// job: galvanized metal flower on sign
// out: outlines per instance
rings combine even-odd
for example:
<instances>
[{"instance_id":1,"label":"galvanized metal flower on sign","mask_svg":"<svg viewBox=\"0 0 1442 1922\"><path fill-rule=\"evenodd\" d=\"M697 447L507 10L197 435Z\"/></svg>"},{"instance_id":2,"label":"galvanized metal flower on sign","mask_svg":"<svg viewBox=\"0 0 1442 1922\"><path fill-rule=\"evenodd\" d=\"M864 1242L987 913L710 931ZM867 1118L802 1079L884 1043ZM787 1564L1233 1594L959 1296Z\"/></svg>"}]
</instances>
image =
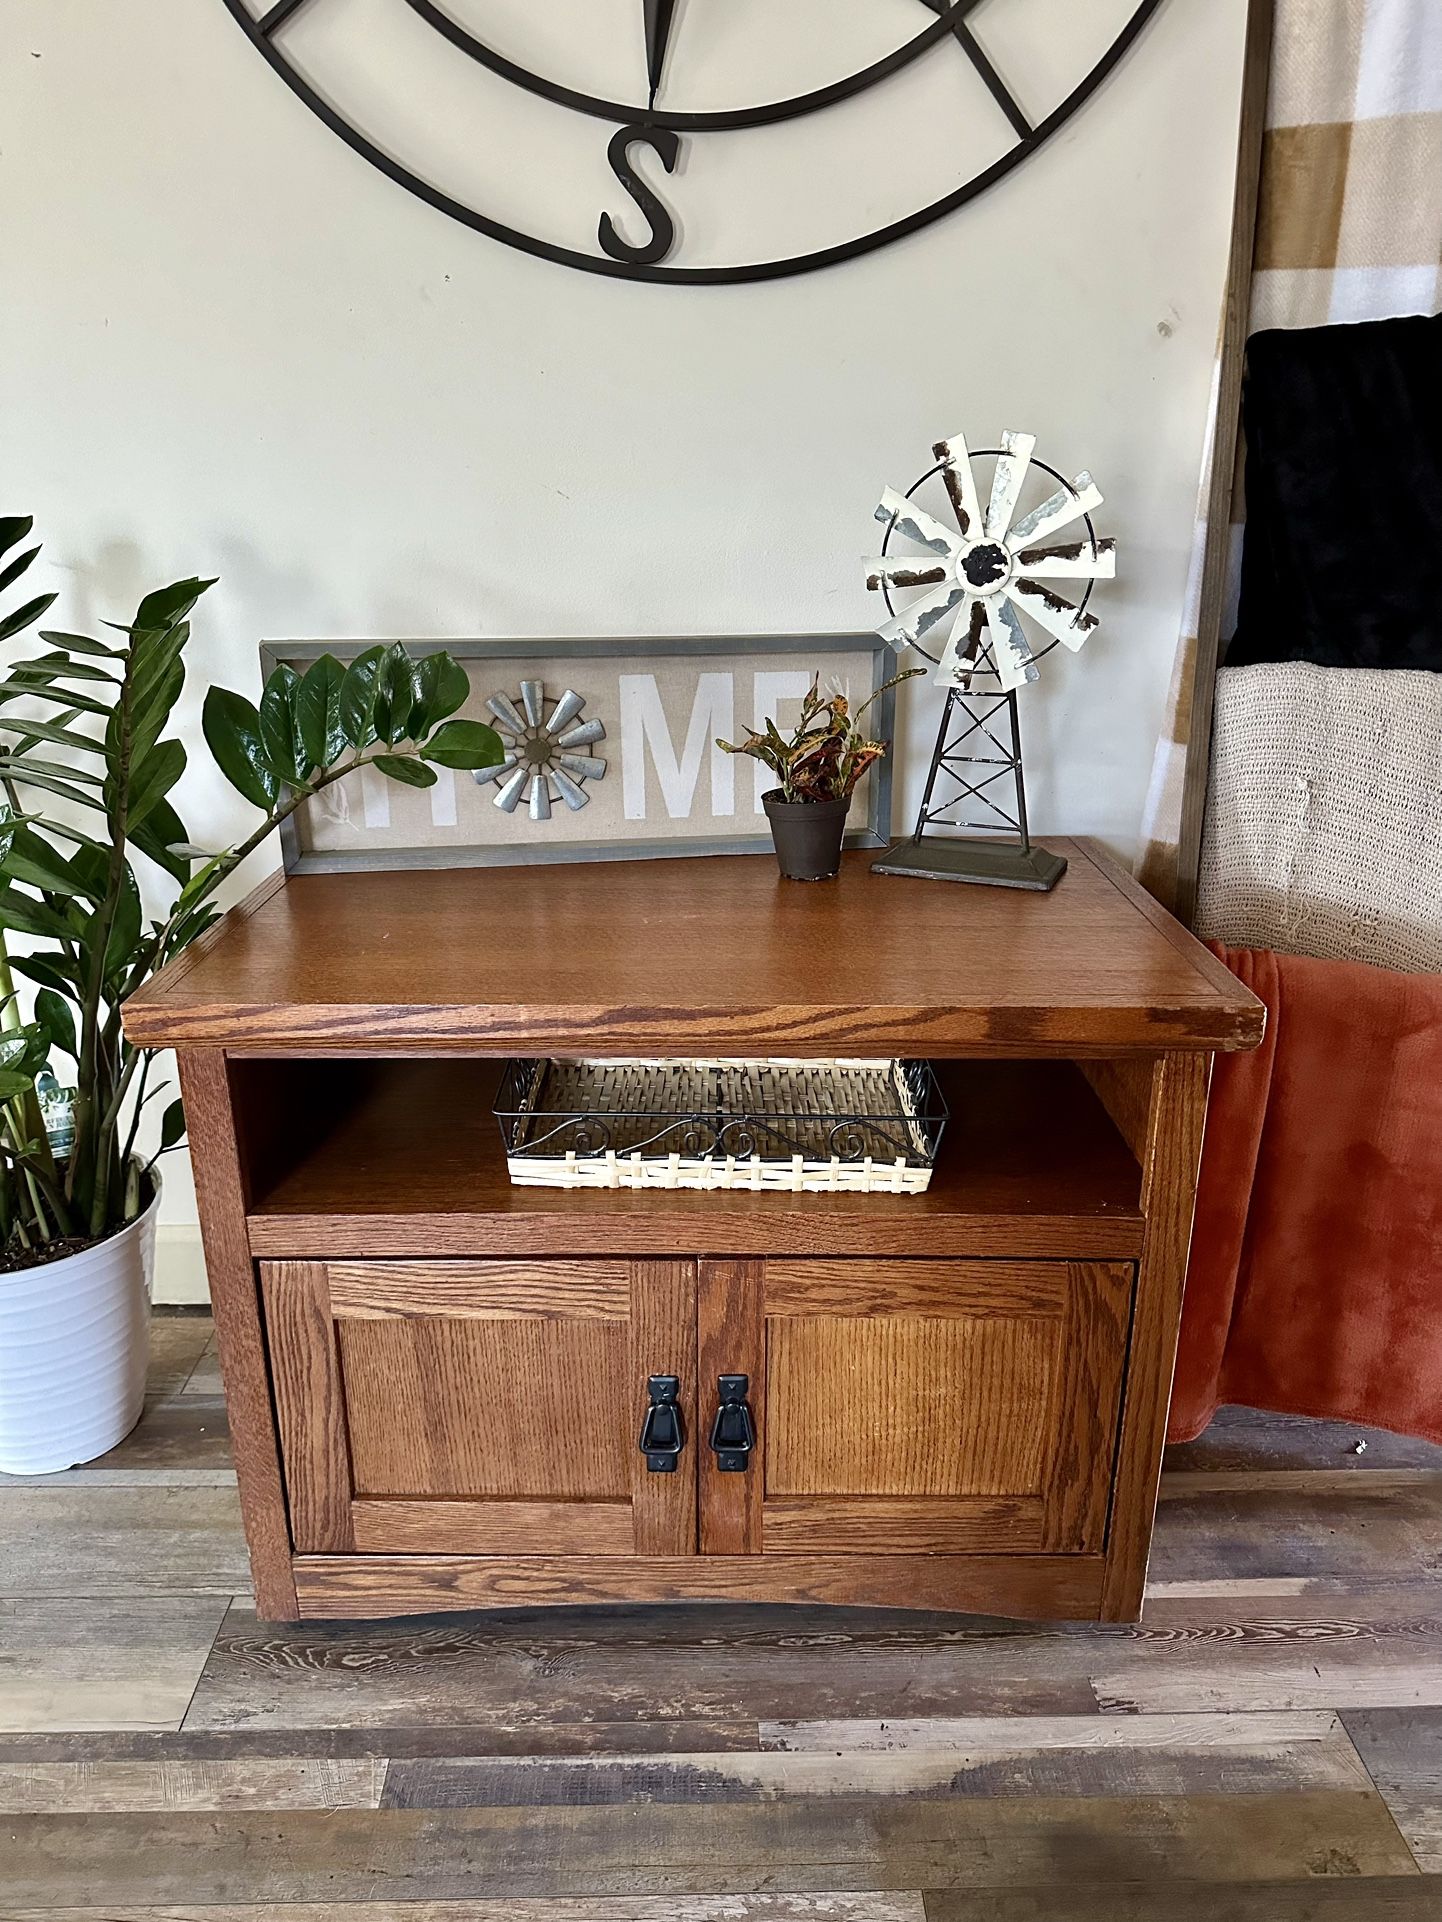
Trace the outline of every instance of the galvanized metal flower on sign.
<instances>
[{"instance_id":1,"label":"galvanized metal flower on sign","mask_svg":"<svg viewBox=\"0 0 1442 1922\"><path fill-rule=\"evenodd\" d=\"M902 535L926 551L924 556L885 554L866 563L868 587L886 592L893 588L930 588L877 631L894 648L912 646L937 664L936 684L968 688L976 671L992 666L1005 693L1038 679L1038 667L1018 612L1074 652L1099 624L1095 617L1045 584L1053 579L1093 582L1115 575L1115 541L1096 538L1088 518L1085 538L1056 544L1051 538L1101 505L1103 497L1088 472L1070 482L1046 468L1062 485L1033 511L1013 520L1034 458L1035 436L1007 431L997 455L988 503L982 510L967 444L959 434L934 446L937 465L923 480L938 474L946 489L959 531L950 530L908 496L887 487L875 512L889 536Z\"/></svg>"},{"instance_id":2,"label":"galvanized metal flower on sign","mask_svg":"<svg viewBox=\"0 0 1442 1922\"><path fill-rule=\"evenodd\" d=\"M514 812L524 795L532 821L549 820L553 802L560 800L576 811L590 800L583 783L604 778L607 766L605 759L576 750L590 748L606 736L601 720L582 720L585 698L570 688L549 705L542 681L524 679L520 684L519 708L503 690L490 697L485 704L494 717L506 757L499 766L476 770L477 783L499 783L493 804L507 813Z\"/></svg>"}]
</instances>

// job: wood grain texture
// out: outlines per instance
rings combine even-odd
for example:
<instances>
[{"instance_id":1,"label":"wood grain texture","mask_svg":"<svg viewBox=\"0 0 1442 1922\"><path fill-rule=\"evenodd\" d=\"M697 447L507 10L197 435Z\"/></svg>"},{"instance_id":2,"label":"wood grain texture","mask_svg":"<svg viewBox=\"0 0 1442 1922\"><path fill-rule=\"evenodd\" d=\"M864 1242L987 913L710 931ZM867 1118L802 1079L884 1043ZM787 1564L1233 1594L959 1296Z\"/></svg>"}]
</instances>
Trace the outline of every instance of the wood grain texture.
<instances>
[{"instance_id":1,"label":"wood grain texture","mask_svg":"<svg viewBox=\"0 0 1442 1922\"><path fill-rule=\"evenodd\" d=\"M298 1551L312 1553L346 1553L356 1546L352 1520L352 1492L345 1400L325 1267L317 1263L261 1263L260 1270L274 1398L282 1448L292 1539Z\"/></svg>"},{"instance_id":2,"label":"wood grain texture","mask_svg":"<svg viewBox=\"0 0 1442 1922\"><path fill-rule=\"evenodd\" d=\"M772 1260L766 1264L766 1313L769 1318L793 1314L802 1316L863 1314L980 1318L995 1316L1011 1319L1027 1315L1056 1316L1062 1312L1067 1272L1060 1264L1005 1262L850 1260L813 1259L804 1261Z\"/></svg>"},{"instance_id":3,"label":"wood grain texture","mask_svg":"<svg viewBox=\"0 0 1442 1922\"><path fill-rule=\"evenodd\" d=\"M276 1107L313 1117L313 1126L285 1163L272 1163L249 1223L252 1250L260 1257L497 1256L593 1257L626 1252L672 1257L700 1254L936 1255L1135 1257L1141 1246L1140 1167L1078 1069L1067 1061L942 1063L937 1072L951 1112L942 1157L927 1191L916 1196L807 1196L679 1191L555 1191L511 1185L491 1107L500 1070L487 1061L408 1060L375 1063L241 1060L231 1067L254 1133L266 1131Z\"/></svg>"},{"instance_id":4,"label":"wood grain texture","mask_svg":"<svg viewBox=\"0 0 1442 1922\"><path fill-rule=\"evenodd\" d=\"M691 1556L698 1550L698 1458L706 1438L698 1432L698 1386L695 1370L698 1273L694 1261L637 1261L630 1264L631 1338L629 1379L631 1428L628 1432L632 1536L631 1547L640 1556ZM646 1383L653 1373L678 1376L683 1448L675 1471L650 1473L638 1442L648 1400Z\"/></svg>"},{"instance_id":5,"label":"wood grain texture","mask_svg":"<svg viewBox=\"0 0 1442 1922\"><path fill-rule=\"evenodd\" d=\"M1122 1377L1128 1348L1135 1272L1124 1264L1070 1264L1059 1363L1052 1376L1052 1397L1045 1424L1052 1450L1045 1471L1041 1547L1056 1552L1094 1551L1103 1547L1112 1485Z\"/></svg>"},{"instance_id":6,"label":"wood grain texture","mask_svg":"<svg viewBox=\"0 0 1442 1922\"><path fill-rule=\"evenodd\" d=\"M1274 0L1249 0L1232 221L1220 350L1216 411L1205 513L1206 531L1197 619L1196 645L1187 697L1186 762L1183 782L1175 888L1167 902L1189 925L1194 917L1211 749L1216 673L1221 661L1222 628L1233 552L1232 511L1247 336L1250 330L1252 282L1274 27Z\"/></svg>"},{"instance_id":7,"label":"wood grain texture","mask_svg":"<svg viewBox=\"0 0 1442 1922\"><path fill-rule=\"evenodd\" d=\"M1353 1711L1344 1718L1346 1729L1377 1789L1382 1793L1422 1872L1442 1876L1442 1708L1394 1708Z\"/></svg>"},{"instance_id":8,"label":"wood grain texture","mask_svg":"<svg viewBox=\"0 0 1442 1922\"><path fill-rule=\"evenodd\" d=\"M1137 1285L1108 1538L1108 1563L1103 1615L1108 1620L1134 1618L1141 1610L1192 1227L1211 1062L1206 1057L1171 1054L1160 1057L1154 1069L1142 1187L1146 1229Z\"/></svg>"},{"instance_id":9,"label":"wood grain texture","mask_svg":"<svg viewBox=\"0 0 1442 1922\"><path fill-rule=\"evenodd\" d=\"M75 1906L104 1888L114 1903L287 1902L371 1898L379 1887L390 1904L473 1897L575 1895L625 1888L633 1894L770 1891L781 1881L795 1888L985 1888L1168 1878L1230 1880L1411 1875L1412 1863L1379 1795L1355 1791L1187 1797L904 1799L881 1808L870 1797L799 1797L742 1805L631 1805L548 1809L543 1821L527 1808L222 1812L204 1818L203 1841L192 1818L175 1813L20 1816L7 1821L7 1899L16 1906Z\"/></svg>"},{"instance_id":10,"label":"wood grain texture","mask_svg":"<svg viewBox=\"0 0 1442 1922\"><path fill-rule=\"evenodd\" d=\"M350 1511L354 1549L359 1553L484 1555L542 1553L549 1555L625 1555L634 1548L632 1504L628 1501L420 1500L390 1499L356 1501Z\"/></svg>"},{"instance_id":11,"label":"wood grain texture","mask_svg":"<svg viewBox=\"0 0 1442 1922\"><path fill-rule=\"evenodd\" d=\"M290 1809L378 1808L387 1764L379 1759L257 1758L227 1760L101 1760L77 1762L0 1763L0 1815L47 1814L56 1810L97 1813Z\"/></svg>"},{"instance_id":12,"label":"wood grain texture","mask_svg":"<svg viewBox=\"0 0 1442 1922\"><path fill-rule=\"evenodd\" d=\"M1436 1922L1438 1892L1418 1877L1321 1877L1305 1869L1295 1878L1229 1884L1223 1892L1214 1884L1165 1878L1000 1891L928 1893L925 1900L926 1922L1163 1922L1292 1922Z\"/></svg>"},{"instance_id":13,"label":"wood grain texture","mask_svg":"<svg viewBox=\"0 0 1442 1922\"><path fill-rule=\"evenodd\" d=\"M103 1908L0 1911L0 1922L89 1922L925 1922L921 1892L794 1892L781 1893L669 1894L663 1896L603 1895L451 1901L407 1901L399 1919L391 1902L267 1903L261 1911L251 1904L187 1904L179 1908L106 1904Z\"/></svg>"},{"instance_id":14,"label":"wood grain texture","mask_svg":"<svg viewBox=\"0 0 1442 1922\"><path fill-rule=\"evenodd\" d=\"M227 1608L225 1598L132 1592L124 1597L71 1599L0 1599L0 1731L178 1729Z\"/></svg>"},{"instance_id":15,"label":"wood grain texture","mask_svg":"<svg viewBox=\"0 0 1442 1922\"><path fill-rule=\"evenodd\" d=\"M510 1559L450 1556L297 1557L294 1566L301 1616L312 1620L482 1608L557 1604L697 1600L832 1602L906 1609L978 1610L1038 1620L1095 1619L1100 1603L1103 1564L1101 1557L987 1556L728 1555L705 1549L698 1558L527 1557Z\"/></svg>"},{"instance_id":16,"label":"wood grain texture","mask_svg":"<svg viewBox=\"0 0 1442 1922\"><path fill-rule=\"evenodd\" d=\"M177 1058L212 1307L222 1364L242 1513L257 1605L270 1619L294 1619L296 1608L282 1474L255 1275L246 1236L247 1191L233 1117L227 1063L217 1049L181 1050Z\"/></svg>"},{"instance_id":17,"label":"wood grain texture","mask_svg":"<svg viewBox=\"0 0 1442 1922\"><path fill-rule=\"evenodd\" d=\"M763 1441L768 1495L927 1495L1028 1494L1040 1490L1053 1378L1061 1367L1061 1319L1026 1316L1017 1320L792 1314L768 1323L768 1366Z\"/></svg>"},{"instance_id":18,"label":"wood grain texture","mask_svg":"<svg viewBox=\"0 0 1442 1922\"><path fill-rule=\"evenodd\" d=\"M1372 1782L1335 1715L1309 1716L1013 1718L948 1738L948 1724L922 1724L914 1742L866 1741L866 1730L845 1722L812 1726L799 1744L772 1740L760 1752L710 1751L665 1756L431 1757L393 1761L386 1775L385 1807L587 1806L641 1800L696 1804L772 1801L790 1797L858 1796L891 1799L1037 1795L1063 1797L1284 1793L1314 1790L1368 1791Z\"/></svg>"},{"instance_id":19,"label":"wood grain texture","mask_svg":"<svg viewBox=\"0 0 1442 1922\"><path fill-rule=\"evenodd\" d=\"M763 1461L765 1457L768 1372L764 1311L765 1269L758 1261L710 1260L699 1264L697 1303L697 1375L701 1432L698 1441L698 1508L701 1555L732 1558L759 1555L762 1548ZM745 1374L749 1380L748 1399L757 1433L757 1448L747 1472L721 1472L708 1440L719 1402L718 1377L723 1374Z\"/></svg>"},{"instance_id":20,"label":"wood grain texture","mask_svg":"<svg viewBox=\"0 0 1442 1922\"><path fill-rule=\"evenodd\" d=\"M358 1496L618 1499L629 1495L634 1386L630 1379L627 1324L584 1317L568 1322L549 1315L530 1319L345 1319L336 1324L345 1381L355 1491Z\"/></svg>"},{"instance_id":21,"label":"wood grain texture","mask_svg":"<svg viewBox=\"0 0 1442 1922\"><path fill-rule=\"evenodd\" d=\"M1053 1544L1044 1543L1042 1505L1039 1497L964 1495L943 1499L905 1498L768 1497L763 1506L763 1537L766 1553L936 1554L1035 1553Z\"/></svg>"},{"instance_id":22,"label":"wood grain texture","mask_svg":"<svg viewBox=\"0 0 1442 1922\"><path fill-rule=\"evenodd\" d=\"M1061 843L1072 865L1054 894L924 887L873 874L866 853L846 856L838 882L825 888L788 888L769 861L749 858L297 877L242 919L227 921L204 955L178 975L166 969L127 1003L126 1033L145 1045L318 1048L329 1052L465 1048L546 1052L856 1053L1029 1055L1250 1046L1260 1037L1260 1006L1235 979L1219 985L1203 962L1204 949L1167 938L1110 882L1090 850ZM703 985L699 999L678 1003L677 982ZM581 950L563 931L588 928Z\"/></svg>"},{"instance_id":23,"label":"wood grain texture","mask_svg":"<svg viewBox=\"0 0 1442 1922\"><path fill-rule=\"evenodd\" d=\"M249 1578L236 1488L163 1482L157 1486L74 1481L65 1483L11 1486L0 1501L0 1593L18 1597L114 1597L178 1594L226 1596L247 1590Z\"/></svg>"},{"instance_id":24,"label":"wood grain texture","mask_svg":"<svg viewBox=\"0 0 1442 1922\"><path fill-rule=\"evenodd\" d=\"M470 1261L398 1262L335 1262L327 1265L332 1312L345 1318L477 1318L626 1319L631 1311L629 1267L624 1261L571 1261L552 1259L541 1262Z\"/></svg>"}]
</instances>

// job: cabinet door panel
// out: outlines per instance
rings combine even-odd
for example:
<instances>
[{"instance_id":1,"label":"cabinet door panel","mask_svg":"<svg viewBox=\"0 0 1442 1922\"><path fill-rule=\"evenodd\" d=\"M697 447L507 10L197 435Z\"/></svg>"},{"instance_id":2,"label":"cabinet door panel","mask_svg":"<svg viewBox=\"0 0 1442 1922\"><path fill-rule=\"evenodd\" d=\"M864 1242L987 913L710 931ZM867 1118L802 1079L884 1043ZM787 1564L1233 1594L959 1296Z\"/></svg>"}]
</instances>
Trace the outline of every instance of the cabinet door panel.
<instances>
[{"instance_id":1,"label":"cabinet door panel","mask_svg":"<svg viewBox=\"0 0 1442 1922\"><path fill-rule=\"evenodd\" d=\"M698 1369L703 1426L712 1420L720 1373L746 1373L758 1443L745 1473L722 1473L708 1450L701 1461L702 1553L1078 1553L1099 1550L1104 1539L1134 1274L1129 1264L896 1261L705 1262L700 1275Z\"/></svg>"},{"instance_id":2,"label":"cabinet door panel","mask_svg":"<svg viewBox=\"0 0 1442 1922\"><path fill-rule=\"evenodd\" d=\"M695 1266L690 1262L261 1264L267 1327L295 1545L300 1552L520 1554L693 1554L696 1548L694 1342ZM637 1446L651 1373L679 1375L686 1444L674 1473L650 1473Z\"/></svg>"}]
</instances>

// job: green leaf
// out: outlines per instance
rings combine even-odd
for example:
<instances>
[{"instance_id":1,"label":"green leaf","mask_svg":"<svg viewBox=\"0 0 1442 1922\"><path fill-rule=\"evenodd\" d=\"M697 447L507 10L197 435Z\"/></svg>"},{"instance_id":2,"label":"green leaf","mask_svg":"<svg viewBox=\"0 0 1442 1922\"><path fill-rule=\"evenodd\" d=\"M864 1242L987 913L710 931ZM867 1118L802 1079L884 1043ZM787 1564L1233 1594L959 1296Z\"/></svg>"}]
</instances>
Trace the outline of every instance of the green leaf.
<instances>
[{"instance_id":1,"label":"green leaf","mask_svg":"<svg viewBox=\"0 0 1442 1922\"><path fill-rule=\"evenodd\" d=\"M347 671L334 656L325 653L310 665L292 697L298 729L309 766L314 769L328 769L341 755L348 742L342 719L342 693Z\"/></svg>"},{"instance_id":2,"label":"green leaf","mask_svg":"<svg viewBox=\"0 0 1442 1922\"><path fill-rule=\"evenodd\" d=\"M373 721L377 738L393 746L407 738L411 714L416 703L417 689L415 668L402 646L395 644L386 649L378 671Z\"/></svg>"},{"instance_id":3,"label":"green leaf","mask_svg":"<svg viewBox=\"0 0 1442 1922\"><path fill-rule=\"evenodd\" d=\"M223 776L251 803L268 813L275 805L279 795L279 782L267 765L260 733L259 715L255 707L241 695L213 686L206 694L202 716L204 737Z\"/></svg>"},{"instance_id":4,"label":"green leaf","mask_svg":"<svg viewBox=\"0 0 1442 1922\"><path fill-rule=\"evenodd\" d=\"M25 604L0 621L0 641L7 639L35 621L57 599L57 594L53 592L39 596Z\"/></svg>"},{"instance_id":5,"label":"green leaf","mask_svg":"<svg viewBox=\"0 0 1442 1922\"><path fill-rule=\"evenodd\" d=\"M0 715L0 732L13 732L24 735L30 742L41 740L67 747L73 751L100 754L104 752L103 742L92 736L86 736L59 724ZM6 751L17 755L26 751L24 746L17 744Z\"/></svg>"},{"instance_id":6,"label":"green leaf","mask_svg":"<svg viewBox=\"0 0 1442 1922\"><path fill-rule=\"evenodd\" d=\"M72 926L65 917L44 902L22 894L12 887L0 888L0 927L45 939L69 940L73 934ZM12 965L18 965L20 957L12 957Z\"/></svg>"},{"instance_id":7,"label":"green leaf","mask_svg":"<svg viewBox=\"0 0 1442 1922\"><path fill-rule=\"evenodd\" d=\"M470 693L469 680L464 670L444 651L420 657L413 665L417 694L409 721L408 731L412 739L419 742L438 724L462 705Z\"/></svg>"},{"instance_id":8,"label":"green leaf","mask_svg":"<svg viewBox=\"0 0 1442 1922\"><path fill-rule=\"evenodd\" d=\"M193 858L176 851L188 842L187 830L169 800L162 798L153 807L131 838L139 850L182 884L189 878Z\"/></svg>"},{"instance_id":9,"label":"green leaf","mask_svg":"<svg viewBox=\"0 0 1442 1922\"><path fill-rule=\"evenodd\" d=\"M185 747L177 740L167 740L156 745L142 762L132 770L127 807L127 829L132 831L141 824L149 812L179 779L185 768L187 759Z\"/></svg>"},{"instance_id":10,"label":"green leaf","mask_svg":"<svg viewBox=\"0 0 1442 1922\"><path fill-rule=\"evenodd\" d=\"M21 759L0 762L0 774L20 786L33 786L55 794L75 804L91 808L104 814L104 805L94 793L88 793L56 777L36 772L34 763Z\"/></svg>"},{"instance_id":11,"label":"green leaf","mask_svg":"<svg viewBox=\"0 0 1442 1922\"><path fill-rule=\"evenodd\" d=\"M32 1090L34 1083L34 1076L7 1069L0 1069L0 1098L9 1098L26 1095Z\"/></svg>"},{"instance_id":12,"label":"green leaf","mask_svg":"<svg viewBox=\"0 0 1442 1922\"><path fill-rule=\"evenodd\" d=\"M35 759L6 748L0 754L0 772L21 779L36 775L88 787L102 786L102 776L67 763Z\"/></svg>"},{"instance_id":13,"label":"green leaf","mask_svg":"<svg viewBox=\"0 0 1442 1922\"><path fill-rule=\"evenodd\" d=\"M353 748L362 749L376 738L373 720L378 670L386 650L378 645L363 650L347 668L341 694L341 724L347 741Z\"/></svg>"},{"instance_id":14,"label":"green leaf","mask_svg":"<svg viewBox=\"0 0 1442 1922\"><path fill-rule=\"evenodd\" d=\"M121 660L125 659L125 650L113 648L91 637L65 632L42 630L37 638L65 652Z\"/></svg>"},{"instance_id":15,"label":"green leaf","mask_svg":"<svg viewBox=\"0 0 1442 1922\"><path fill-rule=\"evenodd\" d=\"M47 1036L51 1047L78 1060L78 1045L73 1011L70 1001L50 988L42 988L35 997L35 1015L37 1023Z\"/></svg>"},{"instance_id":16,"label":"green leaf","mask_svg":"<svg viewBox=\"0 0 1442 1922\"><path fill-rule=\"evenodd\" d=\"M37 983L67 995L77 995L83 990L79 974L58 956L24 955L10 955L10 965L13 971Z\"/></svg>"},{"instance_id":17,"label":"green leaf","mask_svg":"<svg viewBox=\"0 0 1442 1922\"><path fill-rule=\"evenodd\" d=\"M26 537L33 529L33 516L0 516L0 554L4 553Z\"/></svg>"},{"instance_id":18,"label":"green leaf","mask_svg":"<svg viewBox=\"0 0 1442 1922\"><path fill-rule=\"evenodd\" d=\"M9 587L27 570L41 551L38 545L21 554L0 571L0 592Z\"/></svg>"},{"instance_id":19,"label":"green leaf","mask_svg":"<svg viewBox=\"0 0 1442 1922\"><path fill-rule=\"evenodd\" d=\"M204 580L193 577L149 593L141 602L131 631L169 629L185 618L204 592L217 583L218 576Z\"/></svg>"},{"instance_id":20,"label":"green leaf","mask_svg":"<svg viewBox=\"0 0 1442 1922\"><path fill-rule=\"evenodd\" d=\"M48 683L58 679L71 679L101 683L113 689L120 685L113 674L84 662L72 661L58 650L50 653L16 663L9 678L25 682L34 681Z\"/></svg>"},{"instance_id":21,"label":"green leaf","mask_svg":"<svg viewBox=\"0 0 1442 1922\"><path fill-rule=\"evenodd\" d=\"M165 1150L177 1145L183 1137L185 1130L185 1121L182 1101L177 1099L167 1105L162 1117L161 1126L161 1149Z\"/></svg>"},{"instance_id":22,"label":"green leaf","mask_svg":"<svg viewBox=\"0 0 1442 1922\"><path fill-rule=\"evenodd\" d=\"M274 669L265 682L259 707L260 735L267 765L285 783L295 787L303 782L308 771L307 753L300 731L294 696L300 682L296 670L283 663Z\"/></svg>"},{"instance_id":23,"label":"green leaf","mask_svg":"<svg viewBox=\"0 0 1442 1922\"><path fill-rule=\"evenodd\" d=\"M142 905L135 877L127 861L123 871L121 891L106 943L103 975L108 980L128 966L141 936L142 920ZM99 924L101 917L97 914L87 928L87 940L98 940L103 930Z\"/></svg>"},{"instance_id":24,"label":"green leaf","mask_svg":"<svg viewBox=\"0 0 1442 1922\"><path fill-rule=\"evenodd\" d=\"M31 827L18 829L9 850L0 864L0 871L10 878L49 893L69 896L82 893L97 901L104 896L104 876L98 889L87 887L79 877L73 865Z\"/></svg>"},{"instance_id":25,"label":"green leaf","mask_svg":"<svg viewBox=\"0 0 1442 1922\"><path fill-rule=\"evenodd\" d=\"M390 778L407 785L419 788L427 788L435 784L437 777L433 769L416 759L386 755L376 757L372 764L378 770Z\"/></svg>"},{"instance_id":26,"label":"green leaf","mask_svg":"<svg viewBox=\"0 0 1442 1922\"><path fill-rule=\"evenodd\" d=\"M450 720L439 727L421 749L425 759L448 768L472 770L501 764L505 751L496 730L483 723L469 720Z\"/></svg>"},{"instance_id":27,"label":"green leaf","mask_svg":"<svg viewBox=\"0 0 1442 1922\"><path fill-rule=\"evenodd\" d=\"M48 701L72 715L86 713L102 717L108 720L113 710L113 702L99 702L57 682L47 681L14 686L8 683L0 684L0 706L19 699Z\"/></svg>"}]
</instances>

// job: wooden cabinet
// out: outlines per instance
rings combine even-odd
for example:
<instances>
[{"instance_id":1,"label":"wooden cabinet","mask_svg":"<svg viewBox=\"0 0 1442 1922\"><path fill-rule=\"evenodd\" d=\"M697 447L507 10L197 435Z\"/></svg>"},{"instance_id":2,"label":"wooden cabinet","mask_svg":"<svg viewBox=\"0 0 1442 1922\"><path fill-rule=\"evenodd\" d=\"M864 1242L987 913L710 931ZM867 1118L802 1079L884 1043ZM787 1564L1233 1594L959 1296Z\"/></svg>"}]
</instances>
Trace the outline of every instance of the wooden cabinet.
<instances>
[{"instance_id":1,"label":"wooden cabinet","mask_svg":"<svg viewBox=\"0 0 1442 1922\"><path fill-rule=\"evenodd\" d=\"M744 1476L721 1472L711 1450L702 1459L701 1544L706 1552L883 1554L1074 1553L1101 1548L1106 1521L1133 1285L1131 1264L930 1260L853 1261L703 1262L700 1285L700 1380L703 1405L721 1374L746 1374L757 1432L756 1461Z\"/></svg>"},{"instance_id":2,"label":"wooden cabinet","mask_svg":"<svg viewBox=\"0 0 1442 1922\"><path fill-rule=\"evenodd\" d=\"M1066 843L1070 869L1052 896L880 878L850 855L835 885L788 885L760 858L294 878L267 884L127 1004L128 1034L178 1053L258 1611L267 1618L355 1616L536 1603L703 1599L869 1603L1051 1618L1133 1618L1142 1601L1212 1050L1255 1045L1263 1010L1230 974L1094 850ZM502 1056L510 1054L930 1055L952 1113L930 1188L921 1196L538 1190L511 1186L490 1108ZM683 1445L651 1463L638 1445L653 1377L673 1378Z\"/></svg>"},{"instance_id":3,"label":"wooden cabinet","mask_svg":"<svg viewBox=\"0 0 1442 1922\"><path fill-rule=\"evenodd\" d=\"M583 1260L522 1262L262 1262L261 1285L292 1535L297 1553L593 1556L1084 1553L1103 1544L1133 1280L1130 1263ZM653 1375L676 1378L681 1448L652 1467L639 1444Z\"/></svg>"},{"instance_id":4,"label":"wooden cabinet","mask_svg":"<svg viewBox=\"0 0 1442 1922\"><path fill-rule=\"evenodd\" d=\"M495 1555L690 1555L696 1551L695 1472L648 1473L637 1444L650 1373L679 1377L683 1428L695 1433L695 1263L683 1261L275 1263L260 1264L269 1351L295 1548L301 1553L406 1552Z\"/></svg>"}]
</instances>

